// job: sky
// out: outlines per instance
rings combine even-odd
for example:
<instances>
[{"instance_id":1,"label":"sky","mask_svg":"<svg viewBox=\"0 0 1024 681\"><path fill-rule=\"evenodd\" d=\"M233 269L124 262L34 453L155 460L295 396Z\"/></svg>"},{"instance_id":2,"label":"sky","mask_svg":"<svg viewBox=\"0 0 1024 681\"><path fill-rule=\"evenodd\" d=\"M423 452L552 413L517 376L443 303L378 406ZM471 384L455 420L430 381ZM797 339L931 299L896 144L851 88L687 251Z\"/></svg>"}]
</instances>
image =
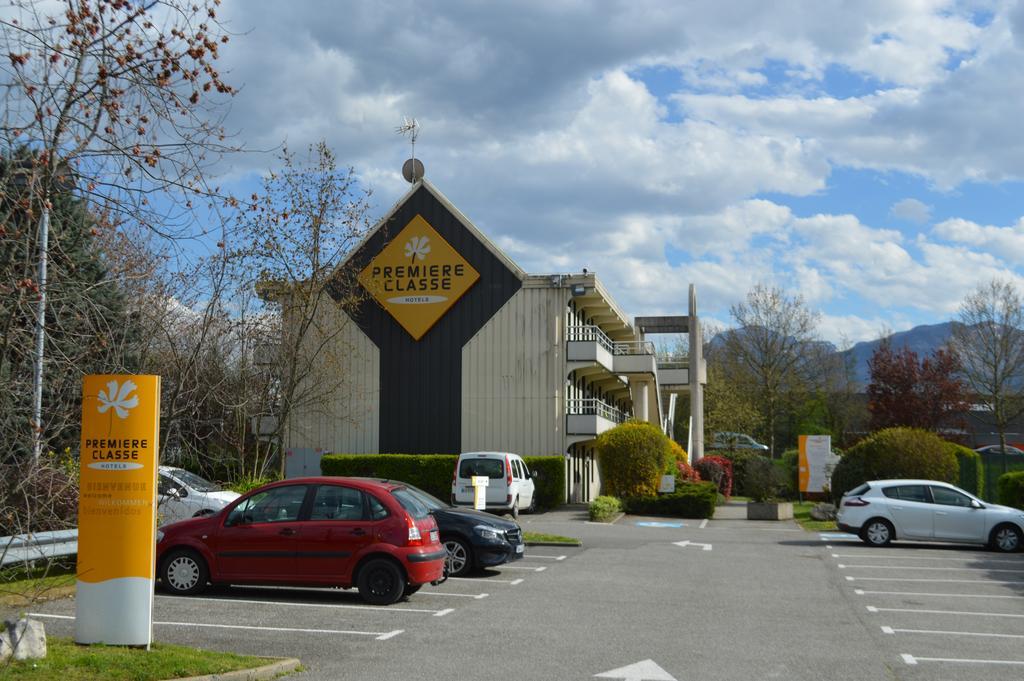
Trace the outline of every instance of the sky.
<instances>
[{"instance_id":1,"label":"sky","mask_svg":"<svg viewBox=\"0 0 1024 681\"><path fill-rule=\"evenodd\" d=\"M231 85L241 86L225 123L250 150L301 149L323 138L373 193L374 211L381 217L409 188L399 173L410 144L394 131L408 115L422 125L415 155L425 163L427 178L526 271L538 274L594 271L624 310L634 315L685 314L687 286L696 284L700 313L708 324L729 325L729 309L757 283L781 287L821 312L820 336L839 345L953 318L966 293L995 276L1024 288L1024 0L957 2L925 0L628 1L522 0L512 3L476 1L292 2L225 0L221 15L236 34L219 62ZM273 150L232 158L224 176L228 187L246 188L275 165Z\"/></svg>"}]
</instances>

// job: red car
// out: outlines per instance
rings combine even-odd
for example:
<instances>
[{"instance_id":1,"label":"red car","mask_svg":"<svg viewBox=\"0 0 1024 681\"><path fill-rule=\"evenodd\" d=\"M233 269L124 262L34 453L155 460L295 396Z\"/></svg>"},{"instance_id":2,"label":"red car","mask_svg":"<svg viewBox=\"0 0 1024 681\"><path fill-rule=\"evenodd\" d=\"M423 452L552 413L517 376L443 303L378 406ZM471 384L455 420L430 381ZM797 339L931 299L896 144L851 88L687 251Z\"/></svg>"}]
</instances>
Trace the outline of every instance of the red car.
<instances>
[{"instance_id":1,"label":"red car","mask_svg":"<svg viewBox=\"0 0 1024 681\"><path fill-rule=\"evenodd\" d=\"M215 514L178 522L161 528L157 534L157 573L165 590L177 594L195 594L211 583L358 587L361 597L371 604L388 605L414 593L424 584L442 581L447 552L440 543L437 526L428 509L400 483L336 477L314 477L283 480L253 490Z\"/></svg>"}]
</instances>

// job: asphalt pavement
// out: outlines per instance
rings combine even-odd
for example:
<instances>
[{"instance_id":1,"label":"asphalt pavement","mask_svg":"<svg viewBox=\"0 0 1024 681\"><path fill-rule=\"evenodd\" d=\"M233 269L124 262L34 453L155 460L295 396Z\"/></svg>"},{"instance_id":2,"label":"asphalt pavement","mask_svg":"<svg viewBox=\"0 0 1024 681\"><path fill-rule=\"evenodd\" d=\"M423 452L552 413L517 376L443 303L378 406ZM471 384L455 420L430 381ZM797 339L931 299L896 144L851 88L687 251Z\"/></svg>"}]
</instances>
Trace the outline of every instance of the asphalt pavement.
<instances>
[{"instance_id":1,"label":"asphalt pavement","mask_svg":"<svg viewBox=\"0 0 1024 681\"><path fill-rule=\"evenodd\" d=\"M308 671L290 677L297 681L502 679L531 680L612 678L735 681L745 679L814 680L1006 680L1024 678L1024 653L1024 555L996 555L977 548L906 545L873 551L847 536L806 532L791 522L760 522L721 518L707 521L625 516L612 525L587 523L579 508L521 517L525 530L581 537L581 548L528 547L525 559L475 577L424 588L407 602L384 608L365 606L352 591L222 587L195 599L157 595L154 615L156 640L245 653L300 658ZM36 607L51 634L72 635L74 602L64 599Z\"/></svg>"}]
</instances>

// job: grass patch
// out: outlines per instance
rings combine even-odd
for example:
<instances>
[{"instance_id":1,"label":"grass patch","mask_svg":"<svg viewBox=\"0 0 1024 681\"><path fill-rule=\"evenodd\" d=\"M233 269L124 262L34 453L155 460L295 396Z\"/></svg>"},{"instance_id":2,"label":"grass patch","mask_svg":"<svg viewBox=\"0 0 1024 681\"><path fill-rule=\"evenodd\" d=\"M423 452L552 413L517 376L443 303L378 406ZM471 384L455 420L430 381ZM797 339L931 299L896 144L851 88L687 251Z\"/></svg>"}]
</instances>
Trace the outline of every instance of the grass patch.
<instances>
[{"instance_id":1,"label":"grass patch","mask_svg":"<svg viewBox=\"0 0 1024 681\"><path fill-rule=\"evenodd\" d=\"M35 570L25 570L21 568L13 568L0 573L0 605L22 606L41 601L64 597L73 594L76 581L74 564L58 564Z\"/></svg>"},{"instance_id":2,"label":"grass patch","mask_svg":"<svg viewBox=\"0 0 1024 681\"><path fill-rule=\"evenodd\" d=\"M150 651L116 646L78 646L68 639L47 638L48 655L45 659L14 662L5 669L20 681L84 681L102 678L106 681L151 681L219 673L262 666L272 663L272 659L217 652L160 643L153 644ZM0 677L4 677L4 670L0 667Z\"/></svg>"},{"instance_id":3,"label":"grass patch","mask_svg":"<svg viewBox=\"0 0 1024 681\"><path fill-rule=\"evenodd\" d=\"M523 536L524 542L537 542L556 543L577 546L581 545L580 539L557 535L531 532L524 532Z\"/></svg>"},{"instance_id":4,"label":"grass patch","mask_svg":"<svg viewBox=\"0 0 1024 681\"><path fill-rule=\"evenodd\" d=\"M835 531L837 528L835 521L821 521L815 520L810 517L810 510L818 503L809 501L799 502L793 501L794 520L798 523L806 530L811 531Z\"/></svg>"}]
</instances>

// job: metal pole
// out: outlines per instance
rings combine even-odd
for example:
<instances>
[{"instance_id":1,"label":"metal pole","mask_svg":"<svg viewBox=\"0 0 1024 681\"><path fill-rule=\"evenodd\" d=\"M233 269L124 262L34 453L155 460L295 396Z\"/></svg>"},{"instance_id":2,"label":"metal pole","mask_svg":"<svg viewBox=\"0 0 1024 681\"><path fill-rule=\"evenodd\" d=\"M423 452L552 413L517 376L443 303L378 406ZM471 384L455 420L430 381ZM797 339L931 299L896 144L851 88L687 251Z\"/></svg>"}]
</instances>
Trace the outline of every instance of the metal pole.
<instances>
[{"instance_id":1,"label":"metal pole","mask_svg":"<svg viewBox=\"0 0 1024 681\"><path fill-rule=\"evenodd\" d=\"M39 228L39 295L35 325L35 342L33 392L33 463L38 465L42 452L43 438L42 415L43 366L44 358L48 245L48 237L50 217L49 209L44 199Z\"/></svg>"}]
</instances>

